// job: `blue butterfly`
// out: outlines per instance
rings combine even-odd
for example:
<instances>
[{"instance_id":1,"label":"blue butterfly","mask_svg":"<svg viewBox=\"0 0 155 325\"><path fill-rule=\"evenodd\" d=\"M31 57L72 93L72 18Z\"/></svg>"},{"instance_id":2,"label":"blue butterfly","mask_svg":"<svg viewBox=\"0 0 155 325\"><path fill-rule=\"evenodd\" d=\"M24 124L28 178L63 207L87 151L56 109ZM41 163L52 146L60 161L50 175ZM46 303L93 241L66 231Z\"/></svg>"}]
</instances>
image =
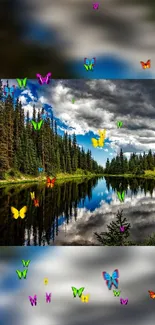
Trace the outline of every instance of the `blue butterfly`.
<instances>
[{"instance_id":1,"label":"blue butterfly","mask_svg":"<svg viewBox=\"0 0 155 325\"><path fill-rule=\"evenodd\" d=\"M12 98L13 97L15 90L15 85L14 85L10 87L9 87L5 85L4 86L4 91L3 89L5 97L8 97L9 94Z\"/></svg>"},{"instance_id":2,"label":"blue butterfly","mask_svg":"<svg viewBox=\"0 0 155 325\"><path fill-rule=\"evenodd\" d=\"M105 281L106 279L106 283L107 285L109 290L111 290L113 284L117 290L118 288L118 283L119 273L118 269L115 269L111 276L106 272L102 272L102 274Z\"/></svg>"},{"instance_id":3,"label":"blue butterfly","mask_svg":"<svg viewBox=\"0 0 155 325\"><path fill-rule=\"evenodd\" d=\"M43 168L38 167L38 171L41 172L43 171Z\"/></svg>"},{"instance_id":4,"label":"blue butterfly","mask_svg":"<svg viewBox=\"0 0 155 325\"><path fill-rule=\"evenodd\" d=\"M84 58L84 66L87 71L90 70L92 70L93 72L94 66L96 63L96 58L92 58L90 61L88 58Z\"/></svg>"}]
</instances>

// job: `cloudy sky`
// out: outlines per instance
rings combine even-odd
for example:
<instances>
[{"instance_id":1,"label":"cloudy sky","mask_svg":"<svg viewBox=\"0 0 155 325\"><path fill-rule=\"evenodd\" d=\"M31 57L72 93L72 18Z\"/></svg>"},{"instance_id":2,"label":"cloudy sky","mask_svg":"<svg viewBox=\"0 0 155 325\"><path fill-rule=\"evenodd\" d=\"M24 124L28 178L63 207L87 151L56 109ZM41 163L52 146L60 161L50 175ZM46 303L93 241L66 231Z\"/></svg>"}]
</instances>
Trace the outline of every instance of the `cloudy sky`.
<instances>
[{"instance_id":1,"label":"cloudy sky","mask_svg":"<svg viewBox=\"0 0 155 325\"><path fill-rule=\"evenodd\" d=\"M40 67L41 72L47 73L50 68L55 75L55 78L68 78L72 71L72 76L84 77L87 78L87 73L83 67L83 60L86 56L87 58L96 57L97 63L94 73L91 74L92 78L143 78L147 77L152 78L155 74L155 44L154 40L155 30L155 15L154 0L103 0L105 1L98 0L99 4L99 10L92 10L92 3L95 1L81 0L13 0L15 1L4 0L1 6L1 38L3 42L3 47L0 56L1 61L6 62L1 67L3 77L11 77L22 76L26 71L31 79ZM147 70L142 70L140 61L146 61L151 58L151 69ZM8 13L9 11L10 17L8 22Z\"/></svg>"},{"instance_id":2,"label":"cloudy sky","mask_svg":"<svg viewBox=\"0 0 155 325\"><path fill-rule=\"evenodd\" d=\"M26 325L48 325L52 324L57 325L93 325L94 323L116 325L129 325L133 324L140 325L154 325L154 300L149 297L148 290L154 291L154 285L155 277L154 273L155 255L155 251L154 247L81 247L38 248L40 247L10 248L0 248L0 269L1 273L0 290L0 303L1 325L15 325L19 324ZM124 306L120 304L119 297L114 297L112 290L108 290L101 272L106 271L111 275L115 268L119 268L119 285L120 295L123 299L128 298L128 305ZM90 294L90 300L88 304L83 303L77 298L73 298L71 286L75 286L76 288L85 287L84 294ZM21 259L31 260L29 265L27 279L19 280L16 273L16 269L23 270ZM38 303L36 307L31 307L28 297L29 295L34 296L35 293L38 299ZM45 302L45 293L52 293L52 300L50 305ZM45 277L49 279L49 283L46 287L43 282Z\"/></svg>"},{"instance_id":3,"label":"cloudy sky","mask_svg":"<svg viewBox=\"0 0 155 325\"><path fill-rule=\"evenodd\" d=\"M125 155L129 157L132 152L140 153L149 149L155 150L155 127L154 123L155 113L155 80L52 80L49 85L40 86L37 80L29 80L24 91L19 89L16 80L10 80L10 84L16 84L15 99L18 95L22 103L25 113L29 111L31 117L33 104L35 103L38 110L44 107L51 107L54 117L58 124L58 131L61 135L66 131L71 134L75 133L77 136L77 141L79 145L84 147L85 150L91 149L93 157L102 165L105 165L107 158L112 159L122 148ZM98 129L106 129L106 138L104 148L93 148L91 141L92 137L98 138ZM117 121L123 121L123 128L117 128ZM75 99L75 104L72 103L72 99ZM3 85L5 84L6 80L3 80Z\"/></svg>"}]
</instances>

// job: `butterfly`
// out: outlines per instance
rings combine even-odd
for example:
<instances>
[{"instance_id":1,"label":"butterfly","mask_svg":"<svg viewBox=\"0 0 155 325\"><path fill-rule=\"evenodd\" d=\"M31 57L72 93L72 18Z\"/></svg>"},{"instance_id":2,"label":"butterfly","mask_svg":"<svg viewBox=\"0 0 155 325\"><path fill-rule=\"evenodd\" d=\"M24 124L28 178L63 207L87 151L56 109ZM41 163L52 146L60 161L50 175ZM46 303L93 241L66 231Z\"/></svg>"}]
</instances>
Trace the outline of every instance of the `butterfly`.
<instances>
[{"instance_id":1,"label":"butterfly","mask_svg":"<svg viewBox=\"0 0 155 325\"><path fill-rule=\"evenodd\" d=\"M51 293L49 294L46 293L46 302L48 303L49 302L50 304L51 300Z\"/></svg>"},{"instance_id":2,"label":"butterfly","mask_svg":"<svg viewBox=\"0 0 155 325\"><path fill-rule=\"evenodd\" d=\"M124 305L127 305L128 303L128 298L125 299L121 298L120 299L120 303Z\"/></svg>"},{"instance_id":3,"label":"butterfly","mask_svg":"<svg viewBox=\"0 0 155 325\"><path fill-rule=\"evenodd\" d=\"M124 202L125 195L125 191L122 192L122 193L118 191L117 194L120 201L120 202Z\"/></svg>"},{"instance_id":4,"label":"butterfly","mask_svg":"<svg viewBox=\"0 0 155 325\"><path fill-rule=\"evenodd\" d=\"M27 79L28 78L20 79L16 78L18 79L16 79L20 88L24 87L25 88L26 87Z\"/></svg>"},{"instance_id":5,"label":"butterfly","mask_svg":"<svg viewBox=\"0 0 155 325\"><path fill-rule=\"evenodd\" d=\"M34 205L35 207L39 207L39 200L38 199L34 199Z\"/></svg>"},{"instance_id":6,"label":"butterfly","mask_svg":"<svg viewBox=\"0 0 155 325\"><path fill-rule=\"evenodd\" d=\"M151 60L149 60L146 62L140 61L141 65L143 69L147 69L151 67Z\"/></svg>"},{"instance_id":7,"label":"butterfly","mask_svg":"<svg viewBox=\"0 0 155 325\"><path fill-rule=\"evenodd\" d=\"M15 85L13 85L13 86L9 88L8 86L4 85L4 90L3 88L4 94L7 98L9 94L11 97L13 97L15 90Z\"/></svg>"},{"instance_id":8,"label":"butterfly","mask_svg":"<svg viewBox=\"0 0 155 325\"><path fill-rule=\"evenodd\" d=\"M29 300L32 306L36 305L35 306L37 305L37 295L34 295L33 299L30 295L29 298Z\"/></svg>"},{"instance_id":9,"label":"butterfly","mask_svg":"<svg viewBox=\"0 0 155 325\"><path fill-rule=\"evenodd\" d=\"M35 198L35 192L30 192L31 198L33 201Z\"/></svg>"},{"instance_id":10,"label":"butterfly","mask_svg":"<svg viewBox=\"0 0 155 325\"><path fill-rule=\"evenodd\" d=\"M119 291L113 290L114 296L120 296L121 291Z\"/></svg>"},{"instance_id":11,"label":"butterfly","mask_svg":"<svg viewBox=\"0 0 155 325\"><path fill-rule=\"evenodd\" d=\"M26 269L23 271L16 270L16 274L17 273L19 279L22 279L22 276L25 280L27 275L28 270Z\"/></svg>"},{"instance_id":12,"label":"butterfly","mask_svg":"<svg viewBox=\"0 0 155 325\"><path fill-rule=\"evenodd\" d=\"M30 263L30 260L24 261L26 260L22 260L23 266L24 267L28 267Z\"/></svg>"},{"instance_id":13,"label":"butterfly","mask_svg":"<svg viewBox=\"0 0 155 325\"><path fill-rule=\"evenodd\" d=\"M106 130L100 130L98 131L99 133L100 138L98 139L92 138L91 141L92 139L92 144L95 148L98 147L103 147L104 146L104 142L106 134Z\"/></svg>"},{"instance_id":14,"label":"butterfly","mask_svg":"<svg viewBox=\"0 0 155 325\"><path fill-rule=\"evenodd\" d=\"M120 232L124 232L125 231L125 227L123 226L120 227Z\"/></svg>"},{"instance_id":15,"label":"butterfly","mask_svg":"<svg viewBox=\"0 0 155 325\"><path fill-rule=\"evenodd\" d=\"M51 77L51 73L50 72L48 73L47 74L45 77L43 77L39 74L37 72L36 77L38 78L38 82L41 84L39 85L43 85L45 82L45 84L49 84L50 82Z\"/></svg>"},{"instance_id":16,"label":"butterfly","mask_svg":"<svg viewBox=\"0 0 155 325\"><path fill-rule=\"evenodd\" d=\"M87 303L89 302L90 295L89 294L87 295L82 295L81 297L81 301Z\"/></svg>"},{"instance_id":17,"label":"butterfly","mask_svg":"<svg viewBox=\"0 0 155 325\"><path fill-rule=\"evenodd\" d=\"M56 181L56 177L55 177L52 179L49 178L51 177L47 177L46 183L47 181L47 187L52 187L50 188L54 187L55 181Z\"/></svg>"},{"instance_id":18,"label":"butterfly","mask_svg":"<svg viewBox=\"0 0 155 325\"><path fill-rule=\"evenodd\" d=\"M39 121L41 122L36 122L32 120L31 121L33 126L35 130L40 130L43 123L43 120Z\"/></svg>"},{"instance_id":19,"label":"butterfly","mask_svg":"<svg viewBox=\"0 0 155 325\"><path fill-rule=\"evenodd\" d=\"M96 63L96 58L92 58L90 61L88 58L84 58L84 66L87 71L89 70L93 71L94 66Z\"/></svg>"},{"instance_id":20,"label":"butterfly","mask_svg":"<svg viewBox=\"0 0 155 325\"><path fill-rule=\"evenodd\" d=\"M99 9L99 3L97 2L93 4L93 9L95 10Z\"/></svg>"},{"instance_id":21,"label":"butterfly","mask_svg":"<svg viewBox=\"0 0 155 325\"><path fill-rule=\"evenodd\" d=\"M123 126L123 122L122 121L118 121L117 123L117 127L120 128Z\"/></svg>"},{"instance_id":22,"label":"butterfly","mask_svg":"<svg viewBox=\"0 0 155 325\"><path fill-rule=\"evenodd\" d=\"M48 278L44 278L44 284L47 285L48 283Z\"/></svg>"},{"instance_id":23,"label":"butterfly","mask_svg":"<svg viewBox=\"0 0 155 325\"><path fill-rule=\"evenodd\" d=\"M73 292L73 296L74 298L78 295L80 299L85 288L83 287L79 288L81 289L76 289L75 287L71 287Z\"/></svg>"},{"instance_id":24,"label":"butterfly","mask_svg":"<svg viewBox=\"0 0 155 325\"><path fill-rule=\"evenodd\" d=\"M152 291L148 291L150 295L150 298L155 299L155 292Z\"/></svg>"},{"instance_id":25,"label":"butterfly","mask_svg":"<svg viewBox=\"0 0 155 325\"><path fill-rule=\"evenodd\" d=\"M43 168L38 167L38 171L41 172L43 171Z\"/></svg>"},{"instance_id":26,"label":"butterfly","mask_svg":"<svg viewBox=\"0 0 155 325\"><path fill-rule=\"evenodd\" d=\"M15 219L19 219L17 218L19 217L23 219L25 218L25 215L27 211L27 207L25 206L18 211L16 208L12 207L11 206L11 211L13 215L14 220Z\"/></svg>"},{"instance_id":27,"label":"butterfly","mask_svg":"<svg viewBox=\"0 0 155 325\"><path fill-rule=\"evenodd\" d=\"M106 279L106 283L107 285L109 290L111 290L113 284L117 290L118 288L118 282L119 274L118 269L115 269L111 276L106 272L102 272L102 274L105 281Z\"/></svg>"}]
</instances>

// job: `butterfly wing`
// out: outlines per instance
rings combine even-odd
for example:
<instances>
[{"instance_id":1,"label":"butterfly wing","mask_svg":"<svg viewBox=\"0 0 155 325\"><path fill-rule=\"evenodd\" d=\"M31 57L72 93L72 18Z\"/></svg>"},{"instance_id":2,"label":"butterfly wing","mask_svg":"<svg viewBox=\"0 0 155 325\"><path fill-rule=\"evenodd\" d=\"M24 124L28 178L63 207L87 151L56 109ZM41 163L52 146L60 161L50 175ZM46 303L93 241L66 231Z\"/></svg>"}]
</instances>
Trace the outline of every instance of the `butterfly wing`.
<instances>
[{"instance_id":1,"label":"butterfly wing","mask_svg":"<svg viewBox=\"0 0 155 325\"><path fill-rule=\"evenodd\" d=\"M37 72L36 76L38 79L39 84L42 85L43 83L43 77L39 74Z\"/></svg>"},{"instance_id":2,"label":"butterfly wing","mask_svg":"<svg viewBox=\"0 0 155 325\"><path fill-rule=\"evenodd\" d=\"M51 73L49 72L46 76L45 78L47 79L45 80L46 84L49 84L50 83Z\"/></svg>"},{"instance_id":3,"label":"butterfly wing","mask_svg":"<svg viewBox=\"0 0 155 325\"><path fill-rule=\"evenodd\" d=\"M27 274L28 270L26 268L22 273L24 279L26 279Z\"/></svg>"},{"instance_id":4,"label":"butterfly wing","mask_svg":"<svg viewBox=\"0 0 155 325\"><path fill-rule=\"evenodd\" d=\"M38 199L34 199L34 205L35 207L39 207L39 200Z\"/></svg>"},{"instance_id":5,"label":"butterfly wing","mask_svg":"<svg viewBox=\"0 0 155 325\"><path fill-rule=\"evenodd\" d=\"M125 191L123 191L121 195L122 201L124 201L125 195Z\"/></svg>"},{"instance_id":6,"label":"butterfly wing","mask_svg":"<svg viewBox=\"0 0 155 325\"><path fill-rule=\"evenodd\" d=\"M151 66L151 60L149 59L146 63L146 68L150 68Z\"/></svg>"},{"instance_id":7,"label":"butterfly wing","mask_svg":"<svg viewBox=\"0 0 155 325\"><path fill-rule=\"evenodd\" d=\"M52 184L55 184L56 178L55 176L51 181Z\"/></svg>"},{"instance_id":8,"label":"butterfly wing","mask_svg":"<svg viewBox=\"0 0 155 325\"><path fill-rule=\"evenodd\" d=\"M40 120L42 121L38 122L38 129L39 131L43 123L43 120Z\"/></svg>"},{"instance_id":9,"label":"butterfly wing","mask_svg":"<svg viewBox=\"0 0 155 325\"><path fill-rule=\"evenodd\" d=\"M77 295L78 293L79 299L81 297L83 292L85 288L83 287L81 287L81 288L77 290Z\"/></svg>"},{"instance_id":10,"label":"butterfly wing","mask_svg":"<svg viewBox=\"0 0 155 325\"><path fill-rule=\"evenodd\" d=\"M142 61L140 61L142 68L145 69L146 67L145 63Z\"/></svg>"},{"instance_id":11,"label":"butterfly wing","mask_svg":"<svg viewBox=\"0 0 155 325\"><path fill-rule=\"evenodd\" d=\"M28 261L25 261L25 266L28 267L30 263L30 260L26 260Z\"/></svg>"},{"instance_id":12,"label":"butterfly wing","mask_svg":"<svg viewBox=\"0 0 155 325\"><path fill-rule=\"evenodd\" d=\"M85 64L84 65L85 69L88 71L89 70L89 66Z\"/></svg>"},{"instance_id":13,"label":"butterfly wing","mask_svg":"<svg viewBox=\"0 0 155 325\"><path fill-rule=\"evenodd\" d=\"M75 298L78 292L78 291L75 287L71 287L73 292L73 297Z\"/></svg>"},{"instance_id":14,"label":"butterfly wing","mask_svg":"<svg viewBox=\"0 0 155 325\"><path fill-rule=\"evenodd\" d=\"M23 87L26 87L27 81L27 77L23 79Z\"/></svg>"},{"instance_id":15,"label":"butterfly wing","mask_svg":"<svg viewBox=\"0 0 155 325\"><path fill-rule=\"evenodd\" d=\"M118 269L115 269L113 273L112 274L112 284L116 287L114 288L118 289L118 283L119 273Z\"/></svg>"},{"instance_id":16,"label":"butterfly wing","mask_svg":"<svg viewBox=\"0 0 155 325\"><path fill-rule=\"evenodd\" d=\"M26 265L26 261L24 260L22 260L23 267L27 266Z\"/></svg>"},{"instance_id":17,"label":"butterfly wing","mask_svg":"<svg viewBox=\"0 0 155 325\"><path fill-rule=\"evenodd\" d=\"M18 270L16 270L16 272L18 276L19 279L23 278L22 277L22 272Z\"/></svg>"},{"instance_id":18,"label":"butterfly wing","mask_svg":"<svg viewBox=\"0 0 155 325\"><path fill-rule=\"evenodd\" d=\"M14 219L18 219L19 215L19 212L16 208L12 207L11 207L11 211L13 215L13 216Z\"/></svg>"},{"instance_id":19,"label":"butterfly wing","mask_svg":"<svg viewBox=\"0 0 155 325\"><path fill-rule=\"evenodd\" d=\"M15 86L14 85L10 87L10 95L14 96L13 95L15 90Z\"/></svg>"},{"instance_id":20,"label":"butterfly wing","mask_svg":"<svg viewBox=\"0 0 155 325\"><path fill-rule=\"evenodd\" d=\"M47 177L46 180L49 185L51 182L51 181L50 177Z\"/></svg>"},{"instance_id":21,"label":"butterfly wing","mask_svg":"<svg viewBox=\"0 0 155 325\"><path fill-rule=\"evenodd\" d=\"M98 147L98 140L94 138L91 139L93 147L96 147L94 148Z\"/></svg>"},{"instance_id":22,"label":"butterfly wing","mask_svg":"<svg viewBox=\"0 0 155 325\"><path fill-rule=\"evenodd\" d=\"M96 57L92 58L91 62L93 66L96 64L96 58L94 58Z\"/></svg>"},{"instance_id":23,"label":"butterfly wing","mask_svg":"<svg viewBox=\"0 0 155 325\"><path fill-rule=\"evenodd\" d=\"M35 130L37 130L37 123L35 121L31 120L31 122Z\"/></svg>"},{"instance_id":24,"label":"butterfly wing","mask_svg":"<svg viewBox=\"0 0 155 325\"><path fill-rule=\"evenodd\" d=\"M16 79L20 88L22 87L22 80L18 78Z\"/></svg>"},{"instance_id":25,"label":"butterfly wing","mask_svg":"<svg viewBox=\"0 0 155 325\"><path fill-rule=\"evenodd\" d=\"M119 192L117 192L117 195L120 201L122 201L121 193Z\"/></svg>"},{"instance_id":26,"label":"butterfly wing","mask_svg":"<svg viewBox=\"0 0 155 325\"><path fill-rule=\"evenodd\" d=\"M106 282L107 285L109 290L111 290L112 284L112 279L110 275L106 272L104 272L106 271L102 272L103 277Z\"/></svg>"},{"instance_id":27,"label":"butterfly wing","mask_svg":"<svg viewBox=\"0 0 155 325\"><path fill-rule=\"evenodd\" d=\"M150 295L150 298L155 299L155 292L152 291L148 291Z\"/></svg>"},{"instance_id":28,"label":"butterfly wing","mask_svg":"<svg viewBox=\"0 0 155 325\"><path fill-rule=\"evenodd\" d=\"M25 206L20 210L19 214L22 219L24 219L27 211L27 206Z\"/></svg>"}]
</instances>

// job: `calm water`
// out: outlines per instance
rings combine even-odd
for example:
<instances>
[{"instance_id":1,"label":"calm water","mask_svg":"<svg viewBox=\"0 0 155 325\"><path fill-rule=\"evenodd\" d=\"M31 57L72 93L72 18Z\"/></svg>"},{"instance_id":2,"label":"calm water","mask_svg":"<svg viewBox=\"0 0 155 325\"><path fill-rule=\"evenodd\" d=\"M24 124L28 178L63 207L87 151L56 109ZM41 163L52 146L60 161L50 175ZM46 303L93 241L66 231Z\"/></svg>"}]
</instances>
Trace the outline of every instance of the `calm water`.
<instances>
[{"instance_id":1,"label":"calm water","mask_svg":"<svg viewBox=\"0 0 155 325\"><path fill-rule=\"evenodd\" d=\"M86 241L97 243L93 232L102 232L107 230L107 226L111 221L115 219L117 211L123 208L123 214L131 224L131 239L135 240L139 242L155 231L155 180L111 178L95 178L90 180L68 182L58 185L57 183L54 188L48 189L44 184L40 185L32 184L9 186L0 189L0 245L15 246L59 245L79 243ZM28 208L25 220L18 217L17 221L13 218L10 208L12 206L21 209L25 204ZM117 194L120 190L125 190L125 198L123 203L119 201ZM30 192L34 192L39 201L39 207L35 207Z\"/></svg>"}]
</instances>

